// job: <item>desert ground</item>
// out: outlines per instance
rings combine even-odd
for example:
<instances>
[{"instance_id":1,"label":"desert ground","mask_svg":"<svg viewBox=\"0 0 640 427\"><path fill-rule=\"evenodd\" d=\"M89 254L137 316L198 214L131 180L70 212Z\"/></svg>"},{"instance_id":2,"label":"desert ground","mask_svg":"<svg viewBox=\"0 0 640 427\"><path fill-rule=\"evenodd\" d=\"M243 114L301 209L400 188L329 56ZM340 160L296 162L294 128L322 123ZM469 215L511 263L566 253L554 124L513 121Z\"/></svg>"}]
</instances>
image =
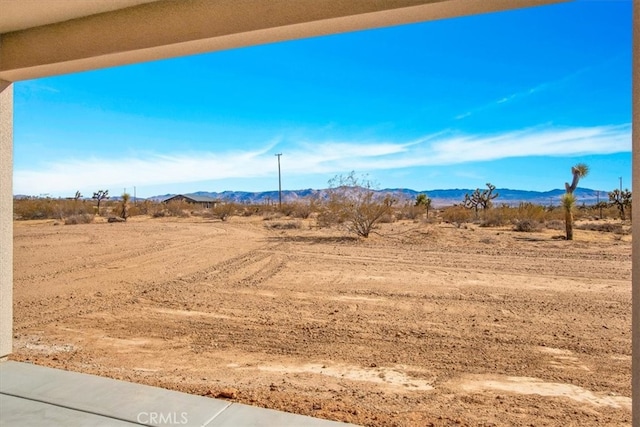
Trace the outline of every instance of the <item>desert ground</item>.
<instances>
[{"instance_id":1,"label":"desert ground","mask_svg":"<svg viewBox=\"0 0 640 427\"><path fill-rule=\"evenodd\" d=\"M92 224L64 225L52 220L14 222L14 352L11 359L136 382L264 407L367 426L631 426L631 236L576 229L574 241L560 241L558 229L523 234L504 228L456 227L452 225L407 221L386 224L368 239L353 238L338 230L313 228L313 220L265 219L254 216L228 219L132 217L127 223L109 224L99 218Z\"/></svg>"}]
</instances>

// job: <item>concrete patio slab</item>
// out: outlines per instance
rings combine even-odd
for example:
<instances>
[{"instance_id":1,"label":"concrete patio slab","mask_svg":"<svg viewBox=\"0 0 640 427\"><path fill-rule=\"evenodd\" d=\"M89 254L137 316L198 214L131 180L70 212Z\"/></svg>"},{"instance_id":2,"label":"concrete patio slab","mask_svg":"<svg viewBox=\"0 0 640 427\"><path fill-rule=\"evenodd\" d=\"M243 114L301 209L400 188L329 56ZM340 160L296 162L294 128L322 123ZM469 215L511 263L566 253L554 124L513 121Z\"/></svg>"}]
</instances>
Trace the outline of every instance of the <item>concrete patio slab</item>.
<instances>
[{"instance_id":1,"label":"concrete patio slab","mask_svg":"<svg viewBox=\"0 0 640 427\"><path fill-rule=\"evenodd\" d=\"M20 426L29 427L73 425L76 426L112 426L116 427L121 426L132 426L139 425L128 422L84 412L31 400L0 394L0 426Z\"/></svg>"},{"instance_id":2,"label":"concrete patio slab","mask_svg":"<svg viewBox=\"0 0 640 427\"><path fill-rule=\"evenodd\" d=\"M292 426L317 427L345 426L345 424L198 396L91 375L38 366L32 364L7 361L0 363L0 426L53 425L134 425L167 426L173 425L218 427L225 426Z\"/></svg>"}]
</instances>

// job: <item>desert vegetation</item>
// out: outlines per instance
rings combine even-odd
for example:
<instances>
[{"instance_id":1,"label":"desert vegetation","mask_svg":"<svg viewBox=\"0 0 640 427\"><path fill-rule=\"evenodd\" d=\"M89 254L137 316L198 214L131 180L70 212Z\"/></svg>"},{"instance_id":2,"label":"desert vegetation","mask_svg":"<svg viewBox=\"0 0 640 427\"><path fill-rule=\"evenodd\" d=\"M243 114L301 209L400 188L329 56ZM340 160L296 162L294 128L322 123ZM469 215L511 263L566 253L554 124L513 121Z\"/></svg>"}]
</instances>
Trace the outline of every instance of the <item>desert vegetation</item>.
<instances>
[{"instance_id":1,"label":"desert vegetation","mask_svg":"<svg viewBox=\"0 0 640 427\"><path fill-rule=\"evenodd\" d=\"M608 192L609 202L602 201L593 205L576 205L572 190L581 177L587 176L578 165L571 170L578 172L571 184L566 184L568 191L563 197L559 206L546 206L526 202L514 204L501 203L495 186L488 182L485 190L477 189L464 197L459 204L435 207L427 193L418 194L414 200L390 193L378 192L372 182L353 173L332 178L328 191L322 195L285 203L280 207L274 203L246 204L225 200L209 208L179 200L173 200L167 203L147 200L133 202L127 193L116 199L109 198L107 190L100 190L90 199L84 199L80 193L68 198L21 198L14 200L14 219L19 220L52 219L68 225L94 222L98 211L106 218L118 218L124 221L131 217L144 216L155 218L180 218L197 217L225 221L235 216L247 217L260 216L266 221L293 219L304 220L312 227L335 229L359 238L366 238L375 233L381 224L407 220L417 223L449 223L460 229L474 224L479 227L510 227L517 232L534 232L542 229L565 230L565 239L571 240L575 221L579 221L578 229L600 230L604 232L627 233L630 227L629 219L632 211L632 195L630 190ZM616 225L595 225L616 219L622 221ZM271 225L275 228L283 225Z\"/></svg>"}]
</instances>

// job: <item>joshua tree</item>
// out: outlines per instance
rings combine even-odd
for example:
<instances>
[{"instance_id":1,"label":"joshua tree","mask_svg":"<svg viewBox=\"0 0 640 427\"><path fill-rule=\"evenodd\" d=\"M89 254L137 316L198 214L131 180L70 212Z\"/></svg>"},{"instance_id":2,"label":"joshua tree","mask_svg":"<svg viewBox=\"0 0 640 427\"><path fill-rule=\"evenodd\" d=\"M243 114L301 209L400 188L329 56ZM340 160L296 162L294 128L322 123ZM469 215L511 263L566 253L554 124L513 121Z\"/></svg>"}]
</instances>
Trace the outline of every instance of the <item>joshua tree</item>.
<instances>
[{"instance_id":1,"label":"joshua tree","mask_svg":"<svg viewBox=\"0 0 640 427\"><path fill-rule=\"evenodd\" d=\"M616 189L608 193L609 201L612 206L616 206L620 213L620 217L623 222L626 218L625 212L625 208L630 208L632 203L632 192L627 189L621 192L619 189Z\"/></svg>"},{"instance_id":2,"label":"joshua tree","mask_svg":"<svg viewBox=\"0 0 640 427\"><path fill-rule=\"evenodd\" d=\"M93 194L92 198L97 200L97 212L99 216L100 214L100 205L102 200L105 199L109 199L109 198L108 194L109 190L99 190Z\"/></svg>"},{"instance_id":3,"label":"joshua tree","mask_svg":"<svg viewBox=\"0 0 640 427\"><path fill-rule=\"evenodd\" d=\"M120 217L126 221L129 216L129 208L130 196L127 192L122 194L122 199L120 207Z\"/></svg>"},{"instance_id":4,"label":"joshua tree","mask_svg":"<svg viewBox=\"0 0 640 427\"><path fill-rule=\"evenodd\" d=\"M75 202L76 201L82 198L83 197L80 191L76 191L74 198Z\"/></svg>"},{"instance_id":5,"label":"joshua tree","mask_svg":"<svg viewBox=\"0 0 640 427\"><path fill-rule=\"evenodd\" d=\"M425 194L421 193L416 196L416 200L415 205L417 207L424 207L426 211L427 218L428 218L429 212L432 206L432 199L431 199Z\"/></svg>"},{"instance_id":6,"label":"joshua tree","mask_svg":"<svg viewBox=\"0 0 640 427\"><path fill-rule=\"evenodd\" d=\"M583 163L579 163L572 167L572 172L573 178L571 184L565 182L566 193L562 198L562 205L565 211L566 240L573 240L573 208L574 208L576 199L573 193L577 187L579 180L588 175L589 167Z\"/></svg>"},{"instance_id":7,"label":"joshua tree","mask_svg":"<svg viewBox=\"0 0 640 427\"><path fill-rule=\"evenodd\" d=\"M566 236L566 240L573 240L573 209L576 201L575 196L571 193L565 193L561 199L561 204L565 211L565 222Z\"/></svg>"},{"instance_id":8,"label":"joshua tree","mask_svg":"<svg viewBox=\"0 0 640 427\"><path fill-rule=\"evenodd\" d=\"M572 171L573 179L571 185L565 183L566 192L572 194L577 187L579 180L587 176L589 172L589 166L583 163L579 163L572 167Z\"/></svg>"},{"instance_id":9,"label":"joshua tree","mask_svg":"<svg viewBox=\"0 0 640 427\"><path fill-rule=\"evenodd\" d=\"M488 188L481 191L478 187L470 196L467 192L464 199L463 202L464 207L470 209L474 209L476 218L477 218L478 209L481 208L485 211L492 206L492 200L498 197L500 194L492 192L497 188L490 183L485 184Z\"/></svg>"}]
</instances>

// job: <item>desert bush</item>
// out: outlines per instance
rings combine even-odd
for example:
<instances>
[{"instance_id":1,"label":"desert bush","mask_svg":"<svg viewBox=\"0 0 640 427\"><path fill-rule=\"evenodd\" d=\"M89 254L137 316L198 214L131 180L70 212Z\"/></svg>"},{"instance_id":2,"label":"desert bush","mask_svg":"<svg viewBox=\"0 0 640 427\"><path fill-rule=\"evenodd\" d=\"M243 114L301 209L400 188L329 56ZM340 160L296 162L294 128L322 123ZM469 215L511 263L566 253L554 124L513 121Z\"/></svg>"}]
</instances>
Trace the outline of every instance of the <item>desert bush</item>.
<instances>
[{"instance_id":1,"label":"desert bush","mask_svg":"<svg viewBox=\"0 0 640 427\"><path fill-rule=\"evenodd\" d=\"M162 204L158 202L154 202L150 200L139 201L134 203L129 209L129 216L151 215L159 209L163 209Z\"/></svg>"},{"instance_id":2,"label":"desert bush","mask_svg":"<svg viewBox=\"0 0 640 427\"><path fill-rule=\"evenodd\" d=\"M480 227L499 227L510 223L512 214L511 209L507 206L502 206L497 208L491 208L483 212L481 221L480 222Z\"/></svg>"},{"instance_id":3,"label":"desert bush","mask_svg":"<svg viewBox=\"0 0 640 427\"><path fill-rule=\"evenodd\" d=\"M392 207L395 202L394 198L387 194L380 194L373 190L373 183L365 177L357 177L353 171L347 176L339 175L329 181L328 199L321 208L318 218L318 224L324 226L341 225L349 232L361 237L367 238L378 226L384 217L392 214Z\"/></svg>"},{"instance_id":4,"label":"desert bush","mask_svg":"<svg viewBox=\"0 0 640 427\"><path fill-rule=\"evenodd\" d=\"M302 229L302 222L298 220L294 221L277 221L265 223L265 227L267 228L279 230Z\"/></svg>"},{"instance_id":5,"label":"desert bush","mask_svg":"<svg viewBox=\"0 0 640 427\"><path fill-rule=\"evenodd\" d=\"M83 200L73 199L32 198L28 199L15 199L13 204L14 212L14 218L20 220L49 219L56 219L60 220L74 215L93 214L94 208L92 204Z\"/></svg>"},{"instance_id":6,"label":"desert bush","mask_svg":"<svg viewBox=\"0 0 640 427\"><path fill-rule=\"evenodd\" d=\"M321 228L327 228L340 225L344 223L344 218L340 216L338 208L332 205L333 204L329 201L321 207L316 219L317 226Z\"/></svg>"},{"instance_id":7,"label":"desert bush","mask_svg":"<svg viewBox=\"0 0 640 427\"><path fill-rule=\"evenodd\" d=\"M514 225L513 230L519 232L531 232L538 231L542 228L542 224L540 222L530 219L522 219L516 221Z\"/></svg>"},{"instance_id":8,"label":"desert bush","mask_svg":"<svg viewBox=\"0 0 640 427\"><path fill-rule=\"evenodd\" d=\"M543 206L527 202L523 203L520 203L516 210L515 217L516 221L522 221L527 220L533 222L540 223L545 221L546 215L546 211Z\"/></svg>"},{"instance_id":9,"label":"desert bush","mask_svg":"<svg viewBox=\"0 0 640 427\"><path fill-rule=\"evenodd\" d=\"M397 219L395 215L391 213L386 213L379 218L379 223L387 223L385 224L393 223L397 221Z\"/></svg>"},{"instance_id":10,"label":"desert bush","mask_svg":"<svg viewBox=\"0 0 640 427\"><path fill-rule=\"evenodd\" d=\"M266 211L262 212L263 220L268 221L274 220L282 218L284 214L278 211Z\"/></svg>"},{"instance_id":11,"label":"desert bush","mask_svg":"<svg viewBox=\"0 0 640 427\"><path fill-rule=\"evenodd\" d=\"M76 214L65 218L64 221L65 225L87 224L93 222L94 218L95 217L91 214L87 213L82 213L84 214Z\"/></svg>"},{"instance_id":12,"label":"desert bush","mask_svg":"<svg viewBox=\"0 0 640 427\"><path fill-rule=\"evenodd\" d=\"M230 217L236 214L237 210L237 205L230 201L224 201L226 202L217 203L212 207L211 212L215 218L225 221Z\"/></svg>"},{"instance_id":13,"label":"desert bush","mask_svg":"<svg viewBox=\"0 0 640 427\"><path fill-rule=\"evenodd\" d=\"M312 199L300 201L294 203L288 204L289 208L285 215L295 218L308 219L312 213L318 210L318 205L316 201Z\"/></svg>"},{"instance_id":14,"label":"desert bush","mask_svg":"<svg viewBox=\"0 0 640 427\"><path fill-rule=\"evenodd\" d=\"M395 215L397 219L406 219L413 220L420 219L424 217L427 211L425 204L417 204L410 202L405 204L399 209L395 210Z\"/></svg>"},{"instance_id":15,"label":"desert bush","mask_svg":"<svg viewBox=\"0 0 640 427\"><path fill-rule=\"evenodd\" d=\"M444 222L453 224L459 227L463 224L468 222L472 220L473 216L472 211L460 205L456 205L444 209L441 215Z\"/></svg>"},{"instance_id":16,"label":"desert bush","mask_svg":"<svg viewBox=\"0 0 640 427\"><path fill-rule=\"evenodd\" d=\"M183 200L173 200L165 204L166 216L185 217L189 217L193 206L187 202Z\"/></svg>"},{"instance_id":17,"label":"desert bush","mask_svg":"<svg viewBox=\"0 0 640 427\"><path fill-rule=\"evenodd\" d=\"M565 226L563 221L558 219L553 219L545 222L545 227L549 229L558 230L564 230Z\"/></svg>"},{"instance_id":18,"label":"desert bush","mask_svg":"<svg viewBox=\"0 0 640 427\"><path fill-rule=\"evenodd\" d=\"M586 230L602 232L608 232L618 234L624 234L623 229L623 225L620 223L581 223L583 224L578 224L574 227L581 230Z\"/></svg>"}]
</instances>

